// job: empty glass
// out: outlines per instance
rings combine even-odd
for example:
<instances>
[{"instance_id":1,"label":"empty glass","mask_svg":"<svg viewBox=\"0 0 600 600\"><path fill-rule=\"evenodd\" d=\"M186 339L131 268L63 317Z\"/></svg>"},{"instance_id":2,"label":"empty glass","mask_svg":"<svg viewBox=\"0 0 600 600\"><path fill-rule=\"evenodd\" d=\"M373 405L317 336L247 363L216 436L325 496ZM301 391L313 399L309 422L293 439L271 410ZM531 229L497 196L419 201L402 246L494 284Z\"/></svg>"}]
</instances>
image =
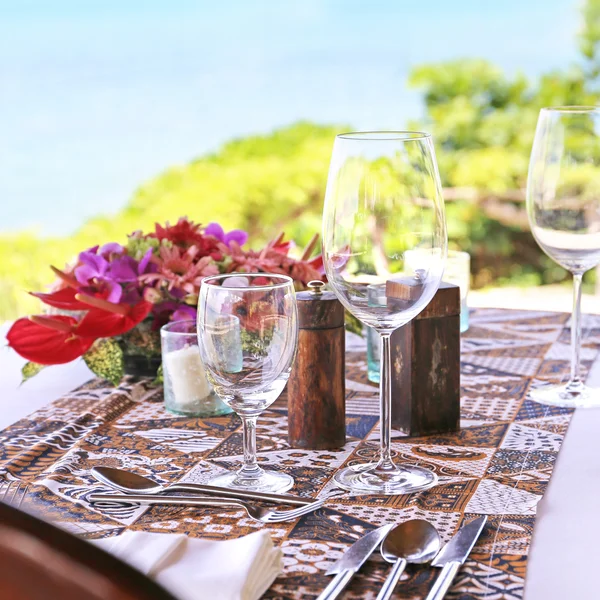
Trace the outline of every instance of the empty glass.
<instances>
[{"instance_id":1,"label":"empty glass","mask_svg":"<svg viewBox=\"0 0 600 600\"><path fill-rule=\"evenodd\" d=\"M210 481L211 485L266 492L282 492L292 487L294 479L283 472L267 471L258 466L256 458L256 424L258 415L271 405L282 392L289 377L296 350L298 333L297 310L293 279L284 275L234 273L203 279L198 306L197 334L201 354L209 379L219 396L241 417L243 424L243 466L239 471L218 476Z\"/></svg>"},{"instance_id":2,"label":"empty glass","mask_svg":"<svg viewBox=\"0 0 600 600\"><path fill-rule=\"evenodd\" d=\"M336 137L330 165L323 219L323 240L324 262L330 286L345 307L364 324L373 327L381 337L380 440L379 461L366 464L354 464L336 472L334 479L338 486L359 493L396 494L420 491L435 485L437 478L433 471L413 465L395 465L391 456L391 361L390 338L392 332L409 321L425 308L437 290L442 276L447 248L446 224L443 198L432 141L428 134L417 132L366 132L343 134ZM418 259L409 265L406 259L406 252L419 249Z\"/></svg>"},{"instance_id":3,"label":"empty glass","mask_svg":"<svg viewBox=\"0 0 600 600\"><path fill-rule=\"evenodd\" d=\"M544 252L557 263L573 274L574 290L571 324L571 365L569 381L564 385L553 387L541 387L530 392L531 398L541 403L563 407L600 407L600 390L587 387L581 379L580 368L581 328L581 287L583 274L600 263L600 107L573 107L542 108L539 117L530 160L527 188L527 210L533 236Z\"/></svg>"}]
</instances>

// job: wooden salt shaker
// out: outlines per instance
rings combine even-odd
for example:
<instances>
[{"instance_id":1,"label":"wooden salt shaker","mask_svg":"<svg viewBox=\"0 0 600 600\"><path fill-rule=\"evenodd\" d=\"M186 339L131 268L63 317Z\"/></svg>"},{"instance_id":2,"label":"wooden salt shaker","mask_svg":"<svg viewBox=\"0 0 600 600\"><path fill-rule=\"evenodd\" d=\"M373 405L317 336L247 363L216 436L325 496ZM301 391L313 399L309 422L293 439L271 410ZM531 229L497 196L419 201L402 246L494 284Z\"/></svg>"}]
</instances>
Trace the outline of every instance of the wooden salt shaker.
<instances>
[{"instance_id":1,"label":"wooden salt shaker","mask_svg":"<svg viewBox=\"0 0 600 600\"><path fill-rule=\"evenodd\" d=\"M392 373L392 427L413 436L459 431L460 421L460 290L458 286L442 282L434 297L424 310L411 321L393 333L391 337ZM400 285L387 287L388 302L391 296L401 302L410 299L413 287Z\"/></svg>"},{"instance_id":2,"label":"wooden salt shaker","mask_svg":"<svg viewBox=\"0 0 600 600\"><path fill-rule=\"evenodd\" d=\"M322 290L324 283L320 281L312 281L308 283L309 290L297 294L299 326L298 351L287 386L288 400L288 439L291 447L316 450L339 448L345 444L345 335L343 306L332 292Z\"/></svg>"}]
</instances>

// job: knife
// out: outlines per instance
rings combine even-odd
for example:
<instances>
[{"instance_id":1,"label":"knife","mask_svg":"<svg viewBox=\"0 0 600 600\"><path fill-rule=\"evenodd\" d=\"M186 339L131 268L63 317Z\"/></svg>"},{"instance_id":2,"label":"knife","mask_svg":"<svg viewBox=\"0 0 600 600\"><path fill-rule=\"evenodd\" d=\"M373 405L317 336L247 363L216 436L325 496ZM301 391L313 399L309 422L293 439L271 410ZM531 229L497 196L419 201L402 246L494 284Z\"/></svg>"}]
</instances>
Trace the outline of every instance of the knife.
<instances>
[{"instance_id":1,"label":"knife","mask_svg":"<svg viewBox=\"0 0 600 600\"><path fill-rule=\"evenodd\" d=\"M472 550L487 521L487 516L482 516L461 527L449 542L442 549L432 562L432 566L443 567L441 571L425 600L442 600L458 571Z\"/></svg>"},{"instance_id":2,"label":"knife","mask_svg":"<svg viewBox=\"0 0 600 600\"><path fill-rule=\"evenodd\" d=\"M318 600L334 600L345 588L353 576L378 546L393 526L393 524L389 524L378 528L370 532L355 542L333 566L325 573L328 575L337 574L317 599Z\"/></svg>"}]
</instances>

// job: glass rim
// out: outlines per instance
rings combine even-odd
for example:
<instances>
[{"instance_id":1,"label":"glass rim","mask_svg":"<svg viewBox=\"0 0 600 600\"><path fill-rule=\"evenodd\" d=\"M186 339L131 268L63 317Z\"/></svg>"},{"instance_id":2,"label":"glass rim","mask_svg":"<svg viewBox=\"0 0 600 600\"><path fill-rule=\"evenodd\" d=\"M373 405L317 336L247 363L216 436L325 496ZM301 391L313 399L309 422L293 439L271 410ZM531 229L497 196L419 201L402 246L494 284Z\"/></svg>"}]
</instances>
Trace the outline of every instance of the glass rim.
<instances>
[{"instance_id":1,"label":"glass rim","mask_svg":"<svg viewBox=\"0 0 600 600\"><path fill-rule=\"evenodd\" d=\"M471 254L463 250L448 249L447 252L447 257L451 256L458 257L466 257L471 258Z\"/></svg>"},{"instance_id":2,"label":"glass rim","mask_svg":"<svg viewBox=\"0 0 600 600\"><path fill-rule=\"evenodd\" d=\"M293 290L293 280L289 275L270 273L251 273L235 272L233 273L209 276L202 280L202 286L206 285L213 288L219 288L223 287L210 281L220 282L233 277L242 277L253 278L262 277L283 279L281 283L257 285L238 286L230 288L224 288L230 290L251 291L258 290L271 290L286 287L291 285Z\"/></svg>"},{"instance_id":3,"label":"glass rim","mask_svg":"<svg viewBox=\"0 0 600 600\"><path fill-rule=\"evenodd\" d=\"M414 141L427 140L431 139L431 134L425 132L405 130L390 131L382 130L372 130L374 131L352 132L347 132L336 135L336 138L353 141L358 141L362 140L371 141Z\"/></svg>"},{"instance_id":4,"label":"glass rim","mask_svg":"<svg viewBox=\"0 0 600 600\"><path fill-rule=\"evenodd\" d=\"M594 112L600 112L600 106L588 105L575 105L571 106L568 105L564 106L559 106L545 107L540 110L540 112L553 113L578 114L582 114Z\"/></svg>"},{"instance_id":5,"label":"glass rim","mask_svg":"<svg viewBox=\"0 0 600 600\"><path fill-rule=\"evenodd\" d=\"M172 335L196 335L196 319L189 318L191 319L182 319L175 321L171 321L160 327L160 331L162 335L163 332ZM185 332L181 331L175 331L170 328L177 326L180 326L184 323L194 323L194 327L193 331L189 331Z\"/></svg>"}]
</instances>

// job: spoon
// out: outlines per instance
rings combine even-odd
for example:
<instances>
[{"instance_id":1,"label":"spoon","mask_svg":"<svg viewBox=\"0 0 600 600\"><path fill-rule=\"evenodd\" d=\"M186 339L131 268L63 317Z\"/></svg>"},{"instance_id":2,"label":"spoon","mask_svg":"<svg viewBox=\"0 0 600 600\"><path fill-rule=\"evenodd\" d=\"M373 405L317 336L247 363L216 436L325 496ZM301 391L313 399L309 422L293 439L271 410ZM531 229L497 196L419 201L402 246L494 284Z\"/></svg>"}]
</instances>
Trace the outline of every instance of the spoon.
<instances>
[{"instance_id":1,"label":"spoon","mask_svg":"<svg viewBox=\"0 0 600 600\"><path fill-rule=\"evenodd\" d=\"M437 529L425 520L411 520L395 526L388 534L381 545L381 554L386 561L394 565L391 572L380 590L376 600L388 600L392 595L399 579L408 563L423 563L430 562L439 553L441 542Z\"/></svg>"},{"instance_id":2,"label":"spoon","mask_svg":"<svg viewBox=\"0 0 600 600\"><path fill-rule=\"evenodd\" d=\"M308 505L314 502L314 498L305 498L294 496L226 488L192 483L177 483L165 486L139 474L120 469L108 467L95 467L90 471L93 477L100 482L126 493L154 495L172 491L191 491L224 497L259 500L291 505L302 506Z\"/></svg>"}]
</instances>

